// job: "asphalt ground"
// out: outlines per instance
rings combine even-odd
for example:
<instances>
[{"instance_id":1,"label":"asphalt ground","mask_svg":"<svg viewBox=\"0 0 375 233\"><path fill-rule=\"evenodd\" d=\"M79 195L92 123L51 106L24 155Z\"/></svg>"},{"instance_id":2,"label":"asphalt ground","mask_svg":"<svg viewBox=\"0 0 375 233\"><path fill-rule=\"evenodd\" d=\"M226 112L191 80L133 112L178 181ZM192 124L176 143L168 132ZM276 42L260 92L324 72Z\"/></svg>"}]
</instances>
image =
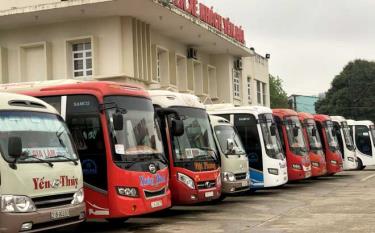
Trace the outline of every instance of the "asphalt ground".
<instances>
[{"instance_id":1,"label":"asphalt ground","mask_svg":"<svg viewBox=\"0 0 375 233\"><path fill-rule=\"evenodd\" d=\"M179 206L163 212L131 219L119 226L115 226L105 221L91 221L84 223L77 232L106 232L117 233L122 232L133 233L174 233L179 232L196 233L247 232L264 232L268 233L287 232L370 232L375 232L375 167L369 167L362 171L346 171L330 177L323 177L289 183L282 187L258 191L257 192L228 197L222 202L214 204L202 204L194 206ZM60 233L71 232L71 229L56 231Z\"/></svg>"}]
</instances>

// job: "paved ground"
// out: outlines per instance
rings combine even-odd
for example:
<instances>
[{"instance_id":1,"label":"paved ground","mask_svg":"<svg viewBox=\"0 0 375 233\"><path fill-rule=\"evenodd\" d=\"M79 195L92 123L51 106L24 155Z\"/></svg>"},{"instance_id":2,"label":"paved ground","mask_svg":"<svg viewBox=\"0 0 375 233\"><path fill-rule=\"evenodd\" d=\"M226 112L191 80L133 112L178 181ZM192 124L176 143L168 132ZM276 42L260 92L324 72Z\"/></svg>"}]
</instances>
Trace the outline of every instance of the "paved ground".
<instances>
[{"instance_id":1,"label":"paved ground","mask_svg":"<svg viewBox=\"0 0 375 233\"><path fill-rule=\"evenodd\" d=\"M140 218L131 219L121 227L114 227L105 222L89 222L84 225L80 232L123 232L168 233L185 232L189 233L252 232L331 232L375 232L375 166L362 171L351 171L333 176L293 183L280 188L265 190L252 194L227 198L222 203L214 205L202 205L190 207L175 207L168 211Z\"/></svg>"}]
</instances>

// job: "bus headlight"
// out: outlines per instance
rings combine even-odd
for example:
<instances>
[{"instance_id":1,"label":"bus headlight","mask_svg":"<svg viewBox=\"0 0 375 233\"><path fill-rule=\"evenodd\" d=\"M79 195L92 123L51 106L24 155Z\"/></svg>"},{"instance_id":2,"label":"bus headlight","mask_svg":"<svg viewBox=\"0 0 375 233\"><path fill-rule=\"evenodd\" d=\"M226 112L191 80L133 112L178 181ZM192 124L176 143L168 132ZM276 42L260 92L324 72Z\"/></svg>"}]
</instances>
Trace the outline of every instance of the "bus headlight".
<instances>
[{"instance_id":1,"label":"bus headlight","mask_svg":"<svg viewBox=\"0 0 375 233\"><path fill-rule=\"evenodd\" d=\"M222 173L223 177L223 180L226 182L232 182L236 181L235 175L233 173L229 172L224 172Z\"/></svg>"},{"instance_id":2,"label":"bus headlight","mask_svg":"<svg viewBox=\"0 0 375 233\"><path fill-rule=\"evenodd\" d=\"M268 170L269 174L278 175L279 174L279 170L274 168L268 168Z\"/></svg>"},{"instance_id":3,"label":"bus headlight","mask_svg":"<svg viewBox=\"0 0 375 233\"><path fill-rule=\"evenodd\" d=\"M183 183L191 189L195 189L195 187L193 179L192 179L188 176L181 173L177 173L177 177L179 181Z\"/></svg>"},{"instance_id":4,"label":"bus headlight","mask_svg":"<svg viewBox=\"0 0 375 233\"><path fill-rule=\"evenodd\" d=\"M135 198L139 197L139 193L137 188L129 187L117 187L117 193L122 196L131 197Z\"/></svg>"},{"instance_id":5,"label":"bus headlight","mask_svg":"<svg viewBox=\"0 0 375 233\"><path fill-rule=\"evenodd\" d=\"M354 158L352 157L348 157L348 161L353 162L354 162Z\"/></svg>"},{"instance_id":6,"label":"bus headlight","mask_svg":"<svg viewBox=\"0 0 375 233\"><path fill-rule=\"evenodd\" d=\"M1 196L1 212L6 213L23 213L32 212L36 211L36 208L33 202L30 198L26 196L22 196L4 195L5 196Z\"/></svg>"},{"instance_id":7,"label":"bus headlight","mask_svg":"<svg viewBox=\"0 0 375 233\"><path fill-rule=\"evenodd\" d=\"M73 195L73 199L71 203L71 204L76 205L83 203L84 199L84 192L82 187L81 189L80 189Z\"/></svg>"},{"instance_id":8,"label":"bus headlight","mask_svg":"<svg viewBox=\"0 0 375 233\"><path fill-rule=\"evenodd\" d=\"M312 166L315 167L319 167L320 166L319 162L311 162Z\"/></svg>"},{"instance_id":9,"label":"bus headlight","mask_svg":"<svg viewBox=\"0 0 375 233\"><path fill-rule=\"evenodd\" d=\"M300 164L292 164L292 167L293 169L302 170L302 168Z\"/></svg>"},{"instance_id":10,"label":"bus headlight","mask_svg":"<svg viewBox=\"0 0 375 233\"><path fill-rule=\"evenodd\" d=\"M331 162L330 160L331 164L337 165L337 161L335 160L331 160Z\"/></svg>"}]
</instances>

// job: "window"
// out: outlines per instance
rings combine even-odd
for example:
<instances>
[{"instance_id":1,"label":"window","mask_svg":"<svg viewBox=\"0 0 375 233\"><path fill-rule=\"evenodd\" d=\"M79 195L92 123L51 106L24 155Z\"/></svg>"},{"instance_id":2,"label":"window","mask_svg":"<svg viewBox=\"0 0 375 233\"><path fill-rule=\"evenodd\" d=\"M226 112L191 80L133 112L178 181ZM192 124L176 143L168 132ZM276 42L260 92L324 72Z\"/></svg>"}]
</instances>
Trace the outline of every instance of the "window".
<instances>
[{"instance_id":1,"label":"window","mask_svg":"<svg viewBox=\"0 0 375 233\"><path fill-rule=\"evenodd\" d=\"M247 88L248 102L251 103L251 77L247 77Z\"/></svg>"},{"instance_id":2,"label":"window","mask_svg":"<svg viewBox=\"0 0 375 233\"><path fill-rule=\"evenodd\" d=\"M356 126L355 127L355 139L358 150L362 153L368 156L372 156L372 146L371 142L369 128L366 126L358 125Z\"/></svg>"},{"instance_id":3,"label":"window","mask_svg":"<svg viewBox=\"0 0 375 233\"><path fill-rule=\"evenodd\" d=\"M91 41L89 42L74 43L72 44L73 68L73 76L75 77L79 77L92 76L93 71L92 66L92 46Z\"/></svg>"},{"instance_id":4,"label":"window","mask_svg":"<svg viewBox=\"0 0 375 233\"><path fill-rule=\"evenodd\" d=\"M261 82L259 81L257 81L257 103L261 105L262 103L262 97Z\"/></svg>"},{"instance_id":5,"label":"window","mask_svg":"<svg viewBox=\"0 0 375 233\"><path fill-rule=\"evenodd\" d=\"M266 83L262 83L262 88L263 100L263 104L265 107L267 103L266 92Z\"/></svg>"},{"instance_id":6,"label":"window","mask_svg":"<svg viewBox=\"0 0 375 233\"><path fill-rule=\"evenodd\" d=\"M233 73L233 90L234 98L240 98L240 78L241 72L238 70L234 70Z\"/></svg>"},{"instance_id":7,"label":"window","mask_svg":"<svg viewBox=\"0 0 375 233\"><path fill-rule=\"evenodd\" d=\"M157 79L156 81L160 83L161 81L161 55L162 51L158 51L157 54Z\"/></svg>"}]
</instances>

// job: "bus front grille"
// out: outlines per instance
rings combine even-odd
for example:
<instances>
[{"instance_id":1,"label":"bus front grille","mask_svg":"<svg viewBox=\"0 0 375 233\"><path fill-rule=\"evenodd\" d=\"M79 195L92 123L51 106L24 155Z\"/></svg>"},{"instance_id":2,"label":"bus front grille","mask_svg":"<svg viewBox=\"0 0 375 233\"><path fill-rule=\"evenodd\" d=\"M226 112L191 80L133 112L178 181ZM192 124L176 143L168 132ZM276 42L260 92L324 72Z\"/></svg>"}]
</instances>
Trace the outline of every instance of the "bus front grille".
<instances>
[{"instance_id":1,"label":"bus front grille","mask_svg":"<svg viewBox=\"0 0 375 233\"><path fill-rule=\"evenodd\" d=\"M247 176L247 173L237 173L239 174L235 174L236 181L237 180L245 180Z\"/></svg>"},{"instance_id":2,"label":"bus front grille","mask_svg":"<svg viewBox=\"0 0 375 233\"><path fill-rule=\"evenodd\" d=\"M37 209L49 208L54 207L62 206L71 204L71 203L73 199L73 193L68 193L70 194L66 194L47 196L43 197L33 198L32 199Z\"/></svg>"},{"instance_id":3,"label":"bus front grille","mask_svg":"<svg viewBox=\"0 0 375 233\"><path fill-rule=\"evenodd\" d=\"M164 195L166 190L166 188L162 188L161 190L156 191L152 191L144 190L145 197L148 198L152 198Z\"/></svg>"},{"instance_id":4,"label":"bus front grille","mask_svg":"<svg viewBox=\"0 0 375 233\"><path fill-rule=\"evenodd\" d=\"M216 184L216 182L214 181L205 181L201 182L198 182L198 189L207 189L214 188Z\"/></svg>"}]
</instances>

